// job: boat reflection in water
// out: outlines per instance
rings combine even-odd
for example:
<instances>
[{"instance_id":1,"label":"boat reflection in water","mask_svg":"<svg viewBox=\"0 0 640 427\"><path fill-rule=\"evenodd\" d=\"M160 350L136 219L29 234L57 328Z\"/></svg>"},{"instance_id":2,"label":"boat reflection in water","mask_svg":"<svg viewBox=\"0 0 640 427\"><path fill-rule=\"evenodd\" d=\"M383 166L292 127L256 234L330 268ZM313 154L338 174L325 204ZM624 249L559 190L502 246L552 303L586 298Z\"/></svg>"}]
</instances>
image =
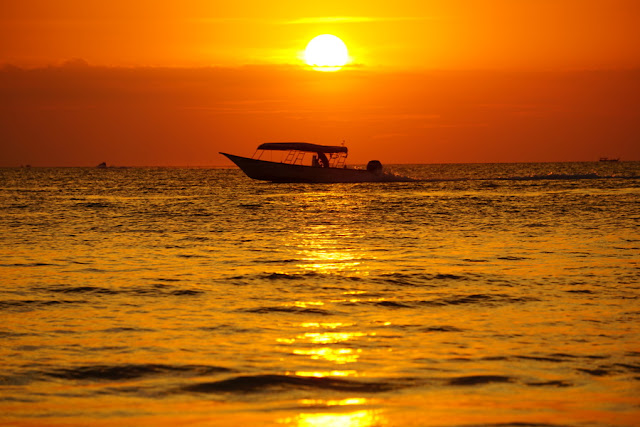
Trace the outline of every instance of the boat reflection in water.
<instances>
[{"instance_id":1,"label":"boat reflection in water","mask_svg":"<svg viewBox=\"0 0 640 427\"><path fill-rule=\"evenodd\" d=\"M273 142L260 144L252 158L243 157L221 152L225 156L237 165L248 177L259 180L288 183L349 183L372 182L407 182L415 180L383 171L382 164L377 159L369 162L366 169L346 168L347 146L330 146L314 144L303 142ZM282 152L284 157L280 162L262 160L263 153L272 151ZM312 154L310 161L308 154Z\"/></svg>"}]
</instances>

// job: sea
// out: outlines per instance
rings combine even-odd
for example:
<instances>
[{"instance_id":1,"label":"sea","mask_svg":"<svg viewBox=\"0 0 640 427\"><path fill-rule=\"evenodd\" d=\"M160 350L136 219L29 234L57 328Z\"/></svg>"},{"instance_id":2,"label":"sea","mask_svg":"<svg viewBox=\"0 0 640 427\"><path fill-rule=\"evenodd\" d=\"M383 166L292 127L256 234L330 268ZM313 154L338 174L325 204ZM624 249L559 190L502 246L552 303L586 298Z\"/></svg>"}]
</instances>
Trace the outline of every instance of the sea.
<instances>
[{"instance_id":1,"label":"sea","mask_svg":"<svg viewBox=\"0 0 640 427\"><path fill-rule=\"evenodd\" d=\"M396 173L419 179L414 182L342 184L276 184L251 180L236 168L3 168L0 177L0 426L347 426L640 426L640 162L617 162L402 165L388 167Z\"/></svg>"}]
</instances>

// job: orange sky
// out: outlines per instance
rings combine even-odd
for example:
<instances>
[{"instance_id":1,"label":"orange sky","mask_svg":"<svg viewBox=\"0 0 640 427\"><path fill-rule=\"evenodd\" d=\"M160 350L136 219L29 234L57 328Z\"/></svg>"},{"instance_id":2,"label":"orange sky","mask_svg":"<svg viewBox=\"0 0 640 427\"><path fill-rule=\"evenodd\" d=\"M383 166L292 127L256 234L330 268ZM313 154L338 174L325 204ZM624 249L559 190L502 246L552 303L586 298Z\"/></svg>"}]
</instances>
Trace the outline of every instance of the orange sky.
<instances>
[{"instance_id":1,"label":"orange sky","mask_svg":"<svg viewBox=\"0 0 640 427\"><path fill-rule=\"evenodd\" d=\"M377 158L387 163L597 160L600 155L640 161L640 2L635 0L333 1L318 2L206 1L197 0L176 2L169 6L157 1L5 0L0 7L0 64L10 64L0 69L0 166L31 165L94 165L101 162L120 165L229 165L218 150L250 155L260 142L298 140L327 144L348 143L352 163ZM309 70L299 58L308 40L321 33L332 33L345 40L354 63L339 72L325 73Z\"/></svg>"}]
</instances>

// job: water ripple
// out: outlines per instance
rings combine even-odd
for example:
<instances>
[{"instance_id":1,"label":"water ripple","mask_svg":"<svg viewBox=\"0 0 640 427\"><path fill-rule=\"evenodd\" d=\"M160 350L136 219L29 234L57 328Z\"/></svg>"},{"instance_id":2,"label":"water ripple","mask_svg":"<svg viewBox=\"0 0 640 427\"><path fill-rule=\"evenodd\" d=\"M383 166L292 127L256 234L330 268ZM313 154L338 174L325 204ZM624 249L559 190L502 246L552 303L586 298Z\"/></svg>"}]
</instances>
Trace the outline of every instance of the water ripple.
<instances>
[{"instance_id":1,"label":"water ripple","mask_svg":"<svg viewBox=\"0 0 640 427\"><path fill-rule=\"evenodd\" d=\"M59 368L42 374L46 376L60 379L71 380L94 381L113 381L137 379L142 377L174 375L187 376L203 376L222 373L231 371L229 369L215 366L199 365L175 365L153 364L127 364L125 365L96 365L82 366L70 368Z\"/></svg>"}]
</instances>

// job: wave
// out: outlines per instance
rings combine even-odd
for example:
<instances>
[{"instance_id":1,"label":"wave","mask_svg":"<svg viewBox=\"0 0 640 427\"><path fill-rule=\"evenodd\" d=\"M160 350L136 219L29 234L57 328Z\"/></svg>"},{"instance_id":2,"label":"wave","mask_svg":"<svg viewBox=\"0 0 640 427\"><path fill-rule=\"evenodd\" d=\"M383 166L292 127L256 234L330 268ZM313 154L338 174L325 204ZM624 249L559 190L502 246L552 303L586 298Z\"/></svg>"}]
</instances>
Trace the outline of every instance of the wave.
<instances>
[{"instance_id":1,"label":"wave","mask_svg":"<svg viewBox=\"0 0 640 427\"><path fill-rule=\"evenodd\" d=\"M223 392L242 393L254 393L293 390L325 390L360 393L375 393L389 391L409 386L408 381L393 382L389 381L361 381L329 377L311 377L270 374L262 375L238 376L220 381L202 383L190 385L183 387L183 391L199 393L219 393Z\"/></svg>"},{"instance_id":2,"label":"wave","mask_svg":"<svg viewBox=\"0 0 640 427\"><path fill-rule=\"evenodd\" d=\"M179 388L179 392L210 394L248 394L301 391L312 392L326 391L370 394L381 393L416 387L481 387L493 384L507 384L522 385L534 387L569 387L574 384L564 379L524 381L518 377L494 374L478 375L466 375L453 377L419 378L408 377L376 379L376 380L349 379L332 377L312 377L276 374L264 374L262 375L241 375L218 381L191 384Z\"/></svg>"},{"instance_id":3,"label":"wave","mask_svg":"<svg viewBox=\"0 0 640 427\"><path fill-rule=\"evenodd\" d=\"M265 307L259 307L246 309L237 310L241 312L263 314L278 313L301 314L308 314L328 316L329 315L338 314L335 312L329 312L331 311L315 308L302 307L290 306L277 306L269 307L263 306Z\"/></svg>"},{"instance_id":4,"label":"wave","mask_svg":"<svg viewBox=\"0 0 640 427\"><path fill-rule=\"evenodd\" d=\"M81 300L5 300L0 302L0 310L5 310L30 311L35 309L53 306L71 304L80 304L87 303L87 301Z\"/></svg>"},{"instance_id":5,"label":"wave","mask_svg":"<svg viewBox=\"0 0 640 427\"><path fill-rule=\"evenodd\" d=\"M537 387L569 387L573 386L573 383L563 380L551 380L547 381L541 381L531 382L527 383L528 386Z\"/></svg>"},{"instance_id":6,"label":"wave","mask_svg":"<svg viewBox=\"0 0 640 427\"><path fill-rule=\"evenodd\" d=\"M37 335L34 333L17 332L11 331L0 331L0 339L21 338L21 337L32 336Z\"/></svg>"},{"instance_id":7,"label":"wave","mask_svg":"<svg viewBox=\"0 0 640 427\"><path fill-rule=\"evenodd\" d=\"M464 376L447 379L447 385L460 386L468 386L481 385L495 383L510 383L515 381L513 377L498 375L474 375L470 376Z\"/></svg>"},{"instance_id":8,"label":"wave","mask_svg":"<svg viewBox=\"0 0 640 427\"><path fill-rule=\"evenodd\" d=\"M430 284L437 286L439 282L448 281L475 281L482 280L482 276L474 273L467 274L435 273L431 274L425 273L385 273L364 277L352 275L345 275L333 273L328 273L306 272L293 272L289 273L273 272L265 272L253 274L237 275L219 279L223 282L227 282L231 281L241 283L257 281L264 281L283 282L313 280L350 283L367 281L368 282L390 284L404 286L424 286ZM283 262L288 263L296 260L288 260L260 261L262 263L278 263ZM520 260L521 258L514 258L514 260ZM476 262L489 262L485 260ZM475 260L468 260L467 261L472 262Z\"/></svg>"},{"instance_id":9,"label":"wave","mask_svg":"<svg viewBox=\"0 0 640 427\"><path fill-rule=\"evenodd\" d=\"M539 299L532 297L515 297L504 294L471 294L469 295L457 295L420 302L421 305L434 306L463 305L469 304L472 305L495 305L513 303L522 303L534 301L539 301Z\"/></svg>"},{"instance_id":10,"label":"wave","mask_svg":"<svg viewBox=\"0 0 640 427\"><path fill-rule=\"evenodd\" d=\"M444 325L440 326L435 326L423 328L420 330L423 332L463 332L463 330L459 328L452 326L447 325Z\"/></svg>"},{"instance_id":11,"label":"wave","mask_svg":"<svg viewBox=\"0 0 640 427\"><path fill-rule=\"evenodd\" d=\"M364 300L358 301L345 301L340 304L347 306L356 306L367 305L379 307L395 309L416 308L421 306L442 307L446 306L469 305L494 306L506 304L526 303L528 302L539 301L539 299L532 297L517 297L504 294L470 294L468 295L455 295L446 297L436 298L431 300L413 301L393 300L371 301Z\"/></svg>"},{"instance_id":12,"label":"wave","mask_svg":"<svg viewBox=\"0 0 640 427\"><path fill-rule=\"evenodd\" d=\"M325 391L364 394L373 394L389 392L412 388L427 387L431 389L442 387L481 387L499 384L536 387L570 387L575 384L564 378L538 380L534 378L523 379L518 377L498 374L483 374L440 377L402 377L369 379L337 377L316 377L272 373L274 374L236 375L219 380L202 382L191 382L181 385L171 385L167 388L155 386L155 395L178 394L185 393L237 395L242 397L248 394L266 394L296 392L317 393ZM174 384L180 378L192 378L217 376L230 374L234 371L224 367L205 365L127 364L121 365L94 365L26 372L9 375L0 375L0 385L27 385L37 381L66 381L102 384L106 387L100 393L116 394L125 393L137 393L146 396L154 387L131 383L125 388L114 387L114 383L140 381L157 378L172 379L168 384ZM601 376L606 374L596 373Z\"/></svg>"},{"instance_id":13,"label":"wave","mask_svg":"<svg viewBox=\"0 0 640 427\"><path fill-rule=\"evenodd\" d=\"M22 263L4 264L0 264L0 267L40 267L55 266L58 264L42 263L38 263Z\"/></svg>"},{"instance_id":14,"label":"wave","mask_svg":"<svg viewBox=\"0 0 640 427\"><path fill-rule=\"evenodd\" d=\"M70 287L50 288L46 290L53 292L69 294L79 293L80 294L117 294L118 292L112 289L92 286L79 286L75 287Z\"/></svg>"},{"instance_id":15,"label":"wave","mask_svg":"<svg viewBox=\"0 0 640 427\"><path fill-rule=\"evenodd\" d=\"M456 281L470 281L476 279L471 275L466 275L444 274L439 273L435 274L425 274L419 273L415 274L395 273L388 273L372 278L375 281L380 281L386 283L407 286L424 286L426 283L434 281L447 281L451 280Z\"/></svg>"},{"instance_id":16,"label":"wave","mask_svg":"<svg viewBox=\"0 0 640 427\"><path fill-rule=\"evenodd\" d=\"M398 308L409 308L412 306L394 301L384 300L386 301L378 301L372 302L373 305L381 307ZM349 302L345 304L353 304Z\"/></svg>"},{"instance_id":17,"label":"wave","mask_svg":"<svg viewBox=\"0 0 640 427\"><path fill-rule=\"evenodd\" d=\"M293 272L289 273L273 272L265 272L254 274L235 275L218 279L222 282L232 282L235 284L246 284L257 281L284 282L313 281L326 283L327 282L345 282L349 283L358 282L365 280L361 277L329 273L322 273L307 271L305 272ZM288 263L296 261L287 259L288 260L260 260L255 262L262 264L275 263L273 264Z\"/></svg>"},{"instance_id":18,"label":"wave","mask_svg":"<svg viewBox=\"0 0 640 427\"><path fill-rule=\"evenodd\" d=\"M486 181L485 187L490 188L494 188L498 186L494 181L558 181L579 180L632 179L639 179L640 176L634 175L608 174L600 174L595 172L579 173L552 173L541 174L505 176L497 176L467 177L421 178L417 178L412 182L423 183L456 182Z\"/></svg>"},{"instance_id":19,"label":"wave","mask_svg":"<svg viewBox=\"0 0 640 427\"><path fill-rule=\"evenodd\" d=\"M510 180L514 181L535 180L575 180L598 179L613 178L616 176L606 175L600 175L596 173L571 174L553 173L549 173L547 174L543 174L527 176L523 176L519 177L517 176L505 178L495 178L498 180Z\"/></svg>"},{"instance_id":20,"label":"wave","mask_svg":"<svg viewBox=\"0 0 640 427\"><path fill-rule=\"evenodd\" d=\"M274 373L251 375L220 366L192 364L178 365L150 363L134 364L102 364L65 367L40 367L36 370L28 369L22 372L0 375L0 385L23 385L39 381L78 381L105 384L104 393L139 393L144 394L153 388L159 393L235 394L242 397L246 394L301 392L309 393L328 392L363 393L375 394L411 388L422 388L459 387L468 388L498 385L518 387L541 387L564 388L581 384L588 377L622 377L632 382L639 381L640 364L628 363L605 362L608 357L596 355L542 354L485 357L474 359L461 358L449 361L469 362L474 360L496 362L497 372L466 374L463 368L458 375L450 374L443 376L393 377L389 378L319 377ZM557 364L570 377L542 378L528 376L513 376L500 372L506 361L511 364L520 362L528 364ZM126 390L114 388L113 382L144 380L153 378L170 379L150 388L149 385L129 384ZM443 326L430 328L427 332L459 332L458 328ZM185 382L176 384L179 378L186 378ZM201 377L208 377L208 381L197 381Z\"/></svg>"},{"instance_id":21,"label":"wave","mask_svg":"<svg viewBox=\"0 0 640 427\"><path fill-rule=\"evenodd\" d=\"M299 274L294 273L290 274L291 273L267 273L259 275L255 278L267 280L302 280L312 278L318 278L319 274L312 272L308 272L304 273L297 273Z\"/></svg>"},{"instance_id":22,"label":"wave","mask_svg":"<svg viewBox=\"0 0 640 427\"><path fill-rule=\"evenodd\" d=\"M154 364L126 364L124 365L98 365L82 366L70 368L62 368L43 373L44 376L69 380L100 381L112 381L129 380L152 376L163 376L174 375L194 377L197 376L204 376L230 372L231 370L223 367L204 365L176 365Z\"/></svg>"},{"instance_id":23,"label":"wave","mask_svg":"<svg viewBox=\"0 0 640 427\"><path fill-rule=\"evenodd\" d=\"M114 206L112 203L106 202L81 202L83 203L78 203L74 206L81 208L93 208L91 209L100 208L110 208Z\"/></svg>"},{"instance_id":24,"label":"wave","mask_svg":"<svg viewBox=\"0 0 640 427\"><path fill-rule=\"evenodd\" d=\"M114 327L112 328L108 328L101 331L101 332L112 333L116 333L137 332L153 332L156 330L148 328L132 327Z\"/></svg>"},{"instance_id":25,"label":"wave","mask_svg":"<svg viewBox=\"0 0 640 427\"><path fill-rule=\"evenodd\" d=\"M176 288L170 285L160 283L155 285L147 286L131 287L116 289L97 286L66 286L62 285L43 287L33 287L32 290L37 291L44 292L68 294L89 295L118 295L122 294L127 295L150 296L193 296L203 294L203 290L187 288Z\"/></svg>"}]
</instances>

